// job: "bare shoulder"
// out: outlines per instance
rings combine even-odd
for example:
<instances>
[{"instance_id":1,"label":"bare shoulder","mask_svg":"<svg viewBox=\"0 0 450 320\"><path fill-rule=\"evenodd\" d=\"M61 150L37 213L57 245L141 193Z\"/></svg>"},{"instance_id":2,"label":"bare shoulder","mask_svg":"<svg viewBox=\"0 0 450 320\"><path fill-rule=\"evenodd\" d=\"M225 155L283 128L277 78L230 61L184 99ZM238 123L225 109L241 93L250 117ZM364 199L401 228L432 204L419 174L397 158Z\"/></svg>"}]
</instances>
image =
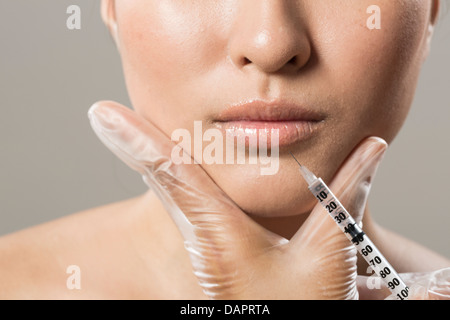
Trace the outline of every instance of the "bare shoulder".
<instances>
[{"instance_id":1,"label":"bare shoulder","mask_svg":"<svg viewBox=\"0 0 450 320\"><path fill-rule=\"evenodd\" d=\"M120 281L131 283L126 279L128 273L119 273L117 268L123 268L123 264L115 263L119 260L132 259L137 256L133 252L134 245L133 238L128 235L139 226L137 213L134 209L143 198L139 197L78 213L4 236L0 238L0 299L69 299L108 298L105 293L111 294L111 298L120 298L114 288L119 286ZM129 262L134 264L133 268L139 268L139 258ZM127 292L120 287L121 294L133 295L133 292ZM108 278L113 273L121 276ZM89 290L83 290L86 285Z\"/></svg>"}]
</instances>

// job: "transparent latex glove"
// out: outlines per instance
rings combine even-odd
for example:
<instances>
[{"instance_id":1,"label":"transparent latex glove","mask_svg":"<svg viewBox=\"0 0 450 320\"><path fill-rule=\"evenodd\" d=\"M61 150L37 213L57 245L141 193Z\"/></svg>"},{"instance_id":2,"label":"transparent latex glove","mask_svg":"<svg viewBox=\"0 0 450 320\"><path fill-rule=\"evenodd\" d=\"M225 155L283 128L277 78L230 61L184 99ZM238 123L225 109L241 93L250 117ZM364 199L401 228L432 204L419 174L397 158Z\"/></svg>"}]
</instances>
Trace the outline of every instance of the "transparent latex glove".
<instances>
[{"instance_id":1,"label":"transparent latex glove","mask_svg":"<svg viewBox=\"0 0 450 320\"><path fill-rule=\"evenodd\" d=\"M123 161L143 176L145 182L158 196L180 231L185 241L185 247L189 252L194 272L206 295L215 299L358 299L356 283L356 249L319 204L315 206L309 217L290 241L265 229L250 218L217 186L200 165L194 164L175 165L171 160L171 152L176 144L149 122L139 116L133 111L114 102L99 102L90 109L89 115L93 129L104 144ZM373 176L387 146L382 139L371 137L359 144L341 167L329 186L357 221L361 221ZM300 174L292 179L302 179Z\"/></svg>"},{"instance_id":2,"label":"transparent latex glove","mask_svg":"<svg viewBox=\"0 0 450 320\"><path fill-rule=\"evenodd\" d=\"M450 300L450 268L445 268L433 272L427 273L409 273L401 276L410 287L410 300Z\"/></svg>"},{"instance_id":3,"label":"transparent latex glove","mask_svg":"<svg viewBox=\"0 0 450 320\"><path fill-rule=\"evenodd\" d=\"M450 267L430 272L423 272L403 273L399 274L402 279L409 288L409 300L450 300ZM373 275L369 277L365 276L358 276L357 280L360 297L366 300L398 300L397 295L392 294L380 277Z\"/></svg>"},{"instance_id":4,"label":"transparent latex glove","mask_svg":"<svg viewBox=\"0 0 450 320\"><path fill-rule=\"evenodd\" d=\"M405 282L409 287L409 300L450 300L450 268L444 268L433 272L415 273L405 273L400 275ZM390 296L386 299L394 299L394 297Z\"/></svg>"}]
</instances>

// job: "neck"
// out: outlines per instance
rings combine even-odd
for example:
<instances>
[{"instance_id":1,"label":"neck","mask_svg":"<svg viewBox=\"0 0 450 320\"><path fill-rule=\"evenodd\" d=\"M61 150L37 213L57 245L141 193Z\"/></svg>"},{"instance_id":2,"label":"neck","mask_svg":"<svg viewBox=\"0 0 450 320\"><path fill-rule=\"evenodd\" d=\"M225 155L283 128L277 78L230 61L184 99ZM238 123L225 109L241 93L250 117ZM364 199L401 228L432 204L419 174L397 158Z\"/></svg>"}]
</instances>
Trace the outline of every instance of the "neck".
<instances>
[{"instance_id":1,"label":"neck","mask_svg":"<svg viewBox=\"0 0 450 320\"><path fill-rule=\"evenodd\" d=\"M184 248L182 245L183 240L175 225L169 215L165 210L158 198L150 191L143 197L142 207L143 221L153 221L147 224L151 230L148 230L147 235L151 235L151 238L143 242L154 242L155 236L159 239L157 243L165 244L164 248L165 256L169 252L173 252L173 256L183 256ZM284 217L266 217L250 216L253 220L265 228L289 240L300 228L309 216L310 212L302 214ZM373 240L377 240L378 230L376 223L372 219L368 205L366 205L363 221L363 231ZM362 259L358 259L358 270L363 274L367 274L367 263Z\"/></svg>"},{"instance_id":2,"label":"neck","mask_svg":"<svg viewBox=\"0 0 450 320\"><path fill-rule=\"evenodd\" d=\"M302 214L280 217L262 217L253 215L249 215L254 221L268 230L281 236L289 240L293 237L310 215L310 211ZM146 195L147 200L154 204L157 204L155 211L161 211L162 213L161 218L170 224L173 224L171 220L159 200L150 190ZM375 225L372 219L367 205L364 212L363 225L364 230L367 234L374 233ZM323 214L326 214L325 210Z\"/></svg>"},{"instance_id":3,"label":"neck","mask_svg":"<svg viewBox=\"0 0 450 320\"><path fill-rule=\"evenodd\" d=\"M250 216L253 220L268 230L273 232L287 239L291 239L298 230L301 227L308 217L310 212L302 214L283 217L268 217Z\"/></svg>"}]
</instances>

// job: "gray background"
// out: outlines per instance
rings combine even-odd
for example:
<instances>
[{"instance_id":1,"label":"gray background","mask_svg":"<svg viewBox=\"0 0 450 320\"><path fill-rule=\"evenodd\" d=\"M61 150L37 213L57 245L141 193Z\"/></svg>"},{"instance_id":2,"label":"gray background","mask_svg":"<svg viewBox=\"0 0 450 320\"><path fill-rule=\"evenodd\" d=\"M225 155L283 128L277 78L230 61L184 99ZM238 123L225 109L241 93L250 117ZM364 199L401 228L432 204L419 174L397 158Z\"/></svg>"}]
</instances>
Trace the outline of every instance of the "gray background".
<instances>
[{"instance_id":1,"label":"gray background","mask_svg":"<svg viewBox=\"0 0 450 320\"><path fill-rule=\"evenodd\" d=\"M100 18L99 0L0 0L0 95L1 99L0 130L0 235L8 233L82 210L136 196L147 190L141 178L116 159L95 137L89 125L86 114L91 104L98 100L111 99L129 106L118 53ZM449 185L450 173L450 96L450 12L438 25L433 43L432 52L423 70L412 111L403 129L390 148L380 168L369 200L373 214L379 223L449 257L450 209ZM81 31L71 31L66 28L66 9L71 3L81 6L82 20Z\"/></svg>"}]
</instances>

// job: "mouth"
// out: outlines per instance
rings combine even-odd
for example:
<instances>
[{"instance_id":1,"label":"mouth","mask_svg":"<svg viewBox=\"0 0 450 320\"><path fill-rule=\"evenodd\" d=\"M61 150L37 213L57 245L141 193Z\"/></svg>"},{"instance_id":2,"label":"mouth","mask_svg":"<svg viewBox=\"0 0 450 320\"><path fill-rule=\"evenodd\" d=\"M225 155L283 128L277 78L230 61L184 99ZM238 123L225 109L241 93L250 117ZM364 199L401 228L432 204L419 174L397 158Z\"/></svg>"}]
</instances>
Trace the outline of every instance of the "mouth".
<instances>
[{"instance_id":1,"label":"mouth","mask_svg":"<svg viewBox=\"0 0 450 320\"><path fill-rule=\"evenodd\" d=\"M275 100L270 102L266 102L261 100L250 100L230 106L216 116L213 122L215 127L223 131L228 135L236 136L238 139L245 139L246 146L254 144L261 135L267 137L267 143L269 148L275 146L286 146L303 141L311 137L318 130L325 119L325 115L313 110L307 109L297 104L280 100Z\"/></svg>"}]
</instances>

